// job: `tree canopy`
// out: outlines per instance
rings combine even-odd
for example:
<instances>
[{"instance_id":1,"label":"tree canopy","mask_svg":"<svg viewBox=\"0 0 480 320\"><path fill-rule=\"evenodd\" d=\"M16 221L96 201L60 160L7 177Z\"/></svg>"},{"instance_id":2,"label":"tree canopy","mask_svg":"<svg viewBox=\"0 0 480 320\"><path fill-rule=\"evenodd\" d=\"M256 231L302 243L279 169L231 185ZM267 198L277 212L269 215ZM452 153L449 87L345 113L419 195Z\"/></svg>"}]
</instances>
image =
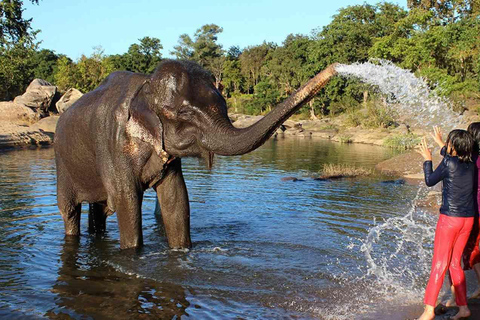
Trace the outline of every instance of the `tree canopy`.
<instances>
[{"instance_id":1,"label":"tree canopy","mask_svg":"<svg viewBox=\"0 0 480 320\"><path fill-rule=\"evenodd\" d=\"M186 59L195 61L211 73L213 82L226 97L229 104L235 111L256 114L266 111L292 93L315 74L334 62L346 63L363 62L373 59L386 59L427 79L433 88L438 87L438 92L464 104L480 104L480 0L408 0L408 10L392 3L384 2L374 5L367 4L350 6L340 9L329 24L313 31L308 35L290 33L281 44L265 42L243 48L234 45L225 51L218 38L224 29L216 24L207 24L200 27L191 35L180 34L178 43L170 54L179 59ZM0 99L10 99L22 91L35 76L55 83L62 91L74 86L84 92L92 90L112 71L121 70L151 74L163 58L161 39L153 37L144 37L129 46L126 53L106 56L101 48L97 48L92 55L73 61L64 55L45 49L39 50L34 40L36 32L31 30L31 19L23 19L20 0L0 1L1 29L0 81L4 84L0 90ZM307 114L325 115L346 112L353 108L361 108L371 89L355 80L335 77L314 100L300 111Z\"/></svg>"}]
</instances>

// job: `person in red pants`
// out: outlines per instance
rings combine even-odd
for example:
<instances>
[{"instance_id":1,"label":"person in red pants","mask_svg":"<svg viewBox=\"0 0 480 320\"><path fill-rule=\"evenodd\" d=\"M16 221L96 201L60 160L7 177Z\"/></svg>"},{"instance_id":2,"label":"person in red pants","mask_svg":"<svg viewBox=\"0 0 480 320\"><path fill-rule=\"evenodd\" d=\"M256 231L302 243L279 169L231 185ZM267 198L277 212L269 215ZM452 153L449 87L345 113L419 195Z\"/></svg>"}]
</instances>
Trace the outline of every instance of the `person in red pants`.
<instances>
[{"instance_id":1,"label":"person in red pants","mask_svg":"<svg viewBox=\"0 0 480 320\"><path fill-rule=\"evenodd\" d=\"M442 149L441 153L444 157L438 167L433 172L432 156L424 137L418 151L425 159L423 166L426 185L433 186L441 181L443 185L442 190L442 205L440 209L440 215L435 232L434 251L430 278L427 285L424 302L426 306L424 311L419 320L431 320L435 318L434 308L447 271L448 270L455 288L456 300L459 311L452 319L459 319L470 316L470 311L467 305L465 276L461 264L462 257L464 249L470 235L474 220L475 213L474 190L474 181L475 165L472 160L472 153L474 145L473 137L466 130L454 130L449 133L446 144Z\"/></svg>"},{"instance_id":2,"label":"person in red pants","mask_svg":"<svg viewBox=\"0 0 480 320\"><path fill-rule=\"evenodd\" d=\"M476 166L476 174L474 184L475 184L474 191L476 195L475 199L476 203L476 209L477 209L474 223L470 237L468 241L463 256L464 270L474 269L477 279L477 288L471 296L471 298L476 298L480 297L480 250L479 246L480 240L480 220L479 216L480 208L480 159L479 155L480 147L480 122L475 122L470 124L467 130L472 136L474 140L474 149L473 153Z\"/></svg>"},{"instance_id":3,"label":"person in red pants","mask_svg":"<svg viewBox=\"0 0 480 320\"><path fill-rule=\"evenodd\" d=\"M476 298L480 297L480 250L479 246L480 238L480 221L479 217L480 193L480 159L479 155L480 147L480 122L474 122L469 125L467 130L472 136L474 140L473 156L473 160L475 164L474 187L474 196L476 213L474 219L472 230L463 253L463 270L468 270L473 269L476 275L477 281L477 288L469 298ZM439 127L435 127L433 137L436 143L442 148L445 146ZM455 298L455 290L452 285L451 276L450 281L452 297L446 304L447 307L456 305Z\"/></svg>"}]
</instances>

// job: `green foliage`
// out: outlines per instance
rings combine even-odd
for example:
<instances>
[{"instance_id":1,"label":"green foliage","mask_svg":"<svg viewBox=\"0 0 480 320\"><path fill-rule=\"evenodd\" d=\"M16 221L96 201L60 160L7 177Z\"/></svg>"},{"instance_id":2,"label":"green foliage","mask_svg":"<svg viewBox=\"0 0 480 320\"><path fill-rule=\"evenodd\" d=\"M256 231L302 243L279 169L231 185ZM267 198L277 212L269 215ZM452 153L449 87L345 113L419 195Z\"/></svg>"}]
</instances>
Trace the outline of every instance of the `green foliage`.
<instances>
[{"instance_id":1,"label":"green foliage","mask_svg":"<svg viewBox=\"0 0 480 320\"><path fill-rule=\"evenodd\" d=\"M276 90L274 85L268 81L260 81L254 88L254 100L251 101L249 107L253 114L257 114L262 113L266 111L270 111L279 101L280 93Z\"/></svg>"},{"instance_id":2,"label":"green foliage","mask_svg":"<svg viewBox=\"0 0 480 320\"><path fill-rule=\"evenodd\" d=\"M43 49L35 52L32 58L34 66L35 66L33 72L35 78L43 79L51 83L55 83L54 75L57 69L57 63L59 56L52 51L47 49Z\"/></svg>"},{"instance_id":3,"label":"green foliage","mask_svg":"<svg viewBox=\"0 0 480 320\"><path fill-rule=\"evenodd\" d=\"M0 100L11 100L16 96L22 94L34 76L33 67L34 69L34 58L36 46L28 39L21 38L15 43L10 43L0 46Z\"/></svg>"},{"instance_id":4,"label":"green foliage","mask_svg":"<svg viewBox=\"0 0 480 320\"><path fill-rule=\"evenodd\" d=\"M32 19L25 19L23 16L24 9L22 7L24 1L18 0L0 0L0 43L11 43L28 42L28 40L33 40L30 32ZM32 3L38 4L38 0L31 0Z\"/></svg>"},{"instance_id":5,"label":"green foliage","mask_svg":"<svg viewBox=\"0 0 480 320\"><path fill-rule=\"evenodd\" d=\"M345 119L345 125L352 127L362 126L364 128L387 128L394 127L397 125L391 112L378 100L374 99L366 104L365 108L361 109L357 109L353 108L348 109Z\"/></svg>"},{"instance_id":6,"label":"green foliage","mask_svg":"<svg viewBox=\"0 0 480 320\"><path fill-rule=\"evenodd\" d=\"M193 39L188 34L182 34L179 39L178 44L171 53L179 59L193 60L211 72L215 79L215 84L218 89L221 83L224 71L224 63L226 59L222 45L217 43L218 36L224 29L214 24L207 24L198 29L195 33Z\"/></svg>"},{"instance_id":7,"label":"green foliage","mask_svg":"<svg viewBox=\"0 0 480 320\"><path fill-rule=\"evenodd\" d=\"M369 51L377 38L386 37L393 32L395 23L407 16L407 12L398 6L390 3L381 3L374 6L368 4L351 6L339 10L338 14L334 16L331 23L315 34L312 42L308 49L309 77L335 62L344 63L362 62L367 61L370 57ZM342 104L344 98L353 99L358 102L362 102L362 93L365 89L365 85L359 84L357 80L335 77L318 95L321 105L327 106L326 110L339 110L338 104ZM329 106L336 103L336 106Z\"/></svg>"},{"instance_id":8,"label":"green foliage","mask_svg":"<svg viewBox=\"0 0 480 320\"><path fill-rule=\"evenodd\" d=\"M347 144L354 142L352 140L352 136L350 135L342 135L338 138L340 139L340 143Z\"/></svg>"},{"instance_id":9,"label":"green foliage","mask_svg":"<svg viewBox=\"0 0 480 320\"><path fill-rule=\"evenodd\" d=\"M421 139L422 138L412 133L408 133L406 134L402 134L390 136L386 138L383 142L384 146L399 150L405 150L414 148L414 147L420 143Z\"/></svg>"},{"instance_id":10,"label":"green foliage","mask_svg":"<svg viewBox=\"0 0 480 320\"><path fill-rule=\"evenodd\" d=\"M262 76L261 70L264 63L269 52L275 50L276 46L272 43L268 43L264 42L262 45L252 46L245 48L239 58L240 63L241 67L241 73L246 81L246 93L251 93L253 89L259 82Z\"/></svg>"},{"instance_id":11,"label":"green foliage","mask_svg":"<svg viewBox=\"0 0 480 320\"><path fill-rule=\"evenodd\" d=\"M32 79L34 75L33 69L35 65L34 57L37 46L35 42L35 37L38 31L31 31L31 19L25 19L23 16L23 2L19 0L0 0L0 81L1 85L0 90L0 100L10 100L24 91ZM38 0L32 0L31 3L38 3Z\"/></svg>"},{"instance_id":12,"label":"green foliage","mask_svg":"<svg viewBox=\"0 0 480 320\"><path fill-rule=\"evenodd\" d=\"M57 71L54 76L56 84L62 92L72 87L76 88L83 92L88 92L96 88L114 69L114 65L111 60L103 54L103 50L99 47L97 47L91 56L87 57L84 55L75 63L66 57L63 57L58 60Z\"/></svg>"},{"instance_id":13,"label":"green foliage","mask_svg":"<svg viewBox=\"0 0 480 320\"><path fill-rule=\"evenodd\" d=\"M128 51L121 55L113 55L108 58L110 63L113 67L114 70L123 70L147 74L151 74L159 64L162 58L161 50L164 49L159 38L144 37L140 39L138 45L137 43L130 45Z\"/></svg>"},{"instance_id":14,"label":"green foliage","mask_svg":"<svg viewBox=\"0 0 480 320\"><path fill-rule=\"evenodd\" d=\"M329 25L314 31L310 36L289 34L281 45L266 42L241 49L235 45L225 51L218 41L218 35L224 31L219 25L207 24L197 29L193 35L182 34L172 53L176 58L194 60L211 72L214 84L226 96L229 107L236 112L255 114L265 113L294 92L316 74L333 62L345 63L362 62L374 58L388 59L401 67L412 70L426 79L432 88L437 88L437 93L453 100L459 109L467 105L480 104L480 0L408 0L409 12L395 4L384 2L374 5L367 4L350 6L340 9ZM31 31L30 25L31 21L22 17L22 2L18 0L0 1L0 16L2 23L0 30L0 81L4 84L0 90L0 99L10 99L20 93L35 76L55 83L62 91L74 86L84 92L94 89L112 70L123 70L151 74L162 59L160 38L145 37L130 46L126 53L107 56L98 48L90 57L83 56L75 62L50 50L37 50L34 42L36 33ZM351 126L374 127L390 127L395 125L394 118L382 105L380 97L370 95L368 99L363 93L372 91L368 86L352 78L334 77L311 102L297 112L298 117L345 115L345 122Z\"/></svg>"}]
</instances>

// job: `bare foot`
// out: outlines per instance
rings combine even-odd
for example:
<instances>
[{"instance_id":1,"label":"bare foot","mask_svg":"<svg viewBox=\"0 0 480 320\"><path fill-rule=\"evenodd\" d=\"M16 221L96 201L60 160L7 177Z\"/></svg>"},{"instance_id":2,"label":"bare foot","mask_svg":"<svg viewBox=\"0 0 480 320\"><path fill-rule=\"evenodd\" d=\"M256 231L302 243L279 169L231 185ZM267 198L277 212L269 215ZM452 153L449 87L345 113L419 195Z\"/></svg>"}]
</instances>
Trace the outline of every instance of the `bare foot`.
<instances>
[{"instance_id":1,"label":"bare foot","mask_svg":"<svg viewBox=\"0 0 480 320\"><path fill-rule=\"evenodd\" d=\"M459 308L459 312L454 316L449 319L455 320L459 320L464 318L468 318L471 314L471 313L467 306L460 306Z\"/></svg>"},{"instance_id":2,"label":"bare foot","mask_svg":"<svg viewBox=\"0 0 480 320\"><path fill-rule=\"evenodd\" d=\"M416 320L433 320L435 317L434 308L430 306L426 306L424 311L423 314Z\"/></svg>"},{"instance_id":3,"label":"bare foot","mask_svg":"<svg viewBox=\"0 0 480 320\"><path fill-rule=\"evenodd\" d=\"M468 298L475 299L480 297L480 287L476 288L478 289Z\"/></svg>"}]
</instances>

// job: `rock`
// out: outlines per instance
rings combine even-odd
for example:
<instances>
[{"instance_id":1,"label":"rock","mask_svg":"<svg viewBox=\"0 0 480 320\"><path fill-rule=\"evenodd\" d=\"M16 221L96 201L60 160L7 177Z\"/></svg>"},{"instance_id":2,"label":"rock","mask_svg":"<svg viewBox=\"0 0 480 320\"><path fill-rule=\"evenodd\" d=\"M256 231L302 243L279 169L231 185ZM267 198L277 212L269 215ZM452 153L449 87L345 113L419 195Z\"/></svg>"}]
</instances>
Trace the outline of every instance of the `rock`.
<instances>
[{"instance_id":1,"label":"rock","mask_svg":"<svg viewBox=\"0 0 480 320\"><path fill-rule=\"evenodd\" d=\"M297 177L293 177L289 176L291 177L285 177L281 178L281 181L291 181L295 182L300 181L304 181L303 179L295 178Z\"/></svg>"},{"instance_id":2,"label":"rock","mask_svg":"<svg viewBox=\"0 0 480 320\"><path fill-rule=\"evenodd\" d=\"M48 109L49 108L56 93L57 88L46 81L41 79L36 79L31 82L26 91L23 95L17 96L14 100L15 103L34 109L38 113L42 114L46 114Z\"/></svg>"},{"instance_id":3,"label":"rock","mask_svg":"<svg viewBox=\"0 0 480 320\"><path fill-rule=\"evenodd\" d=\"M0 102L0 121L4 121L20 125L29 125L38 120L38 115L31 109L22 105L17 104L13 102Z\"/></svg>"},{"instance_id":4,"label":"rock","mask_svg":"<svg viewBox=\"0 0 480 320\"><path fill-rule=\"evenodd\" d=\"M283 124L284 127L288 130L294 128L298 124L292 120L286 120Z\"/></svg>"},{"instance_id":5,"label":"rock","mask_svg":"<svg viewBox=\"0 0 480 320\"><path fill-rule=\"evenodd\" d=\"M263 116L245 116L243 117L239 117L238 120L233 123L234 126L238 128L245 128L250 126L257 122L263 118Z\"/></svg>"},{"instance_id":6,"label":"rock","mask_svg":"<svg viewBox=\"0 0 480 320\"><path fill-rule=\"evenodd\" d=\"M404 153L387 160L381 162L376 165L376 169L384 173L401 176L409 180L418 179L424 179L423 170L423 165L424 161L421 155L420 155L414 151L409 151L411 152ZM435 168L438 165L442 159L437 148L433 152L433 162Z\"/></svg>"},{"instance_id":7,"label":"rock","mask_svg":"<svg viewBox=\"0 0 480 320\"><path fill-rule=\"evenodd\" d=\"M39 121L30 127L32 130L36 130L40 131L44 133L51 133L51 134L55 133L56 127L59 117L60 116L51 116L44 118Z\"/></svg>"},{"instance_id":8,"label":"rock","mask_svg":"<svg viewBox=\"0 0 480 320\"><path fill-rule=\"evenodd\" d=\"M50 136L38 130L33 129L29 127L2 121L0 123L0 148L11 147L19 147L32 145L36 146L41 145L47 145L53 142L52 136Z\"/></svg>"},{"instance_id":9,"label":"rock","mask_svg":"<svg viewBox=\"0 0 480 320\"><path fill-rule=\"evenodd\" d=\"M63 113L64 112L76 101L83 95L80 91L74 88L70 88L60 99L56 104L56 108L59 114Z\"/></svg>"}]
</instances>

